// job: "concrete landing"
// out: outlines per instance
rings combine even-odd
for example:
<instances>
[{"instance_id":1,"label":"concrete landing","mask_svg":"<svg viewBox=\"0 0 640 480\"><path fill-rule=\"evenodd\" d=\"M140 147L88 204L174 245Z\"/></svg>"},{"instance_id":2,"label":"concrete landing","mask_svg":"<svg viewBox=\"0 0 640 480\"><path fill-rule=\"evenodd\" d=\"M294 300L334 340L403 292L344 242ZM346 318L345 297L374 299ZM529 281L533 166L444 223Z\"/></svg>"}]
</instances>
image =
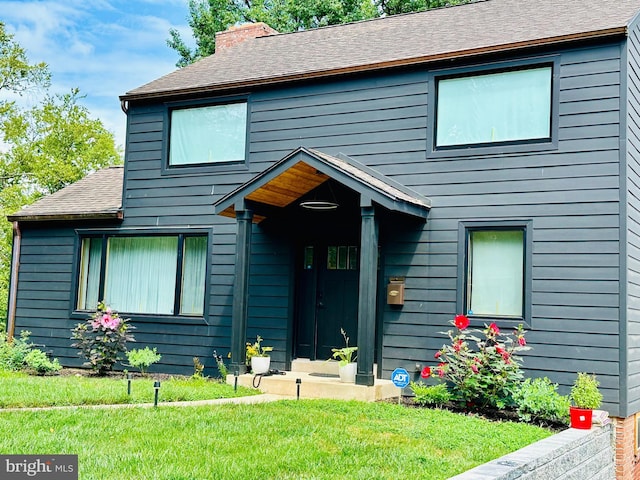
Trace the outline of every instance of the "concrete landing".
<instances>
[{"instance_id":1,"label":"concrete landing","mask_svg":"<svg viewBox=\"0 0 640 480\"><path fill-rule=\"evenodd\" d=\"M254 389L254 383L262 393L297 397L297 380L300 379L300 398L311 399L325 398L330 399L366 401L370 402L397 397L400 390L389 380L375 379L374 386L364 386L340 382L337 373L337 362L314 362L307 360L295 360L292 365L292 371L284 372L284 375L274 375L255 378L254 374L246 374L238 376L238 385ZM226 383L233 384L235 380L234 375L229 375Z\"/></svg>"}]
</instances>

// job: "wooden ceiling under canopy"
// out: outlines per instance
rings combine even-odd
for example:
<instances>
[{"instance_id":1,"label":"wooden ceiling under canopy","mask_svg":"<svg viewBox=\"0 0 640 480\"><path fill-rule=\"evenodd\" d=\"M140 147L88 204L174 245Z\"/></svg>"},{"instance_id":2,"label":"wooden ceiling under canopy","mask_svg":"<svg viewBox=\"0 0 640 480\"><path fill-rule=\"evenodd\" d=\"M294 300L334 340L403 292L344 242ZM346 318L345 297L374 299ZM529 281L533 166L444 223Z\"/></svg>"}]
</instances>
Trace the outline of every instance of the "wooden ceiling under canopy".
<instances>
[{"instance_id":1,"label":"wooden ceiling under canopy","mask_svg":"<svg viewBox=\"0 0 640 480\"><path fill-rule=\"evenodd\" d=\"M286 207L302 197L329 179L329 176L320 172L315 168L302 161L300 161L246 196L246 200L280 208ZM228 217L235 218L234 204L232 204L219 214ZM260 215L254 215L254 221L258 223L266 218Z\"/></svg>"},{"instance_id":2,"label":"wooden ceiling under canopy","mask_svg":"<svg viewBox=\"0 0 640 480\"><path fill-rule=\"evenodd\" d=\"M300 147L214 204L214 213L235 219L237 206L245 202L268 207L254 213L253 222L258 223L266 218L266 212L284 208L303 198L307 194L330 179L338 182L357 192L370 198L375 202L391 210L402 212L425 219L431 206L430 200L357 162L347 158L342 159L313 150Z\"/></svg>"},{"instance_id":3,"label":"wooden ceiling under canopy","mask_svg":"<svg viewBox=\"0 0 640 480\"><path fill-rule=\"evenodd\" d=\"M279 207L286 207L320 185L330 178L329 176L320 172L315 168L301 161L290 168L267 183L259 189L253 192L245 197L249 200Z\"/></svg>"}]
</instances>

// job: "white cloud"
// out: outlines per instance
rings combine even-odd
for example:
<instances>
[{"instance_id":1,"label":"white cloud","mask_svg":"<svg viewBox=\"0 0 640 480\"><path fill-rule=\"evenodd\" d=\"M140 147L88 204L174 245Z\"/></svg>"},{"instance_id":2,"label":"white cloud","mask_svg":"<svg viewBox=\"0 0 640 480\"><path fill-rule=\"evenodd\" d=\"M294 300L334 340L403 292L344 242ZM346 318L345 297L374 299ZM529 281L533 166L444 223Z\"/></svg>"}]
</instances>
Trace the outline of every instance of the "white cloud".
<instances>
[{"instance_id":1,"label":"white cloud","mask_svg":"<svg viewBox=\"0 0 640 480\"><path fill-rule=\"evenodd\" d=\"M67 0L63 3L51 1L0 1L0 11L8 32L14 34L17 42L26 50L30 62L44 61L49 65L52 76L51 93L66 93L76 86L87 96L83 103L88 106L93 116L100 118L109 129L115 132L117 143L124 144L126 118L120 109L119 95L174 70L178 55L165 44L171 28L176 28L187 38L191 33L186 21L188 13L187 0Z\"/></svg>"}]
</instances>

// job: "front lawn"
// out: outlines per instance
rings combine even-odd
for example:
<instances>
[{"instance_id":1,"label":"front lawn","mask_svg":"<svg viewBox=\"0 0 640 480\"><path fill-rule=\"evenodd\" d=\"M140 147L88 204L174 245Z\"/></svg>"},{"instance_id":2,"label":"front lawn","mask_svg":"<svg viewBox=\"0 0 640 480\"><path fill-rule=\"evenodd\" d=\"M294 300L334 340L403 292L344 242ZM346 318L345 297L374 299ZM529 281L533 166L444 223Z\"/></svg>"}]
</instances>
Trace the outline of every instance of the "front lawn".
<instances>
[{"instance_id":1,"label":"front lawn","mask_svg":"<svg viewBox=\"0 0 640 480\"><path fill-rule=\"evenodd\" d=\"M128 408L115 411L110 409L78 409L47 411L0 411L0 452L7 454L79 454L80 479L101 480L135 479L180 480L269 478L274 479L373 479L412 478L445 479L551 435L550 431L527 424L505 422L499 423L439 410L408 408L389 403L368 403L314 400L302 400L253 405L224 405L197 407Z\"/></svg>"},{"instance_id":2,"label":"front lawn","mask_svg":"<svg viewBox=\"0 0 640 480\"><path fill-rule=\"evenodd\" d=\"M100 378L80 376L66 376L44 377L30 376L20 373L0 372L0 408L53 406L137 403L152 403L154 399L154 380L150 378L137 378L132 380L131 396L127 395L127 380L123 378ZM203 400L251 395L260 392L250 389L240 388L236 391L230 386L219 382L202 379L174 378L160 383L159 402Z\"/></svg>"}]
</instances>

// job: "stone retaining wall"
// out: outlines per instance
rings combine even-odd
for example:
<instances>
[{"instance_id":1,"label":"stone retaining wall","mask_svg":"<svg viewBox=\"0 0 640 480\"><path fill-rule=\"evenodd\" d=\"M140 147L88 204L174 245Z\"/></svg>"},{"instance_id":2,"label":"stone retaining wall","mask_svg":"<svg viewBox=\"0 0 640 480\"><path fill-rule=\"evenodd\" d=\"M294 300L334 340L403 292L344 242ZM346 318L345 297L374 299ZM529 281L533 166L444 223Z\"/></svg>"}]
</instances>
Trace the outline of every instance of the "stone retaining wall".
<instances>
[{"instance_id":1,"label":"stone retaining wall","mask_svg":"<svg viewBox=\"0 0 640 480\"><path fill-rule=\"evenodd\" d=\"M528 480L610 480L616 479L613 437L613 428L610 424L603 427L595 427L590 430L569 429L547 438L507 455L477 467L464 473L451 478L450 480L511 480L515 479Z\"/></svg>"}]
</instances>

